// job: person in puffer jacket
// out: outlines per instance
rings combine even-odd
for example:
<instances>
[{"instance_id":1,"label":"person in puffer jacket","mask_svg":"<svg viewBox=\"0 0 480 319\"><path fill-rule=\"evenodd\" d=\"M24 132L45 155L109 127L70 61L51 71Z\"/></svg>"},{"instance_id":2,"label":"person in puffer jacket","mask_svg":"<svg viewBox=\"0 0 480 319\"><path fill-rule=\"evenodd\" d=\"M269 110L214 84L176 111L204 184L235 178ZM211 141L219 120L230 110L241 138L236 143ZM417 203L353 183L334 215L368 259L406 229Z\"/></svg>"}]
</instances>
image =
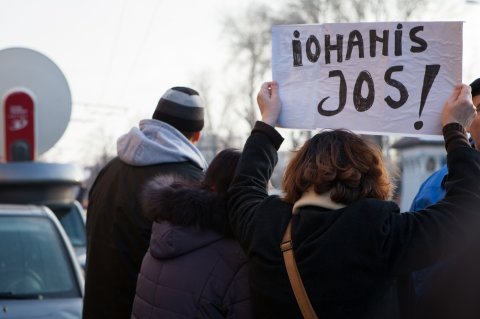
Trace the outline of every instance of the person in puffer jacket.
<instances>
[{"instance_id":1,"label":"person in puffer jacket","mask_svg":"<svg viewBox=\"0 0 480 319\"><path fill-rule=\"evenodd\" d=\"M226 149L218 154L211 163L202 182L197 185L184 181L174 176L167 177L163 176L156 177L148 183L142 194L142 205L144 214L154 220L149 248L144 257L137 281L136 293L131 317L140 319L149 318L233 318L246 319L251 318L248 281L248 269L247 258L238 242L233 239L226 212L226 193L232 179L241 152L233 149Z\"/></svg>"}]
</instances>

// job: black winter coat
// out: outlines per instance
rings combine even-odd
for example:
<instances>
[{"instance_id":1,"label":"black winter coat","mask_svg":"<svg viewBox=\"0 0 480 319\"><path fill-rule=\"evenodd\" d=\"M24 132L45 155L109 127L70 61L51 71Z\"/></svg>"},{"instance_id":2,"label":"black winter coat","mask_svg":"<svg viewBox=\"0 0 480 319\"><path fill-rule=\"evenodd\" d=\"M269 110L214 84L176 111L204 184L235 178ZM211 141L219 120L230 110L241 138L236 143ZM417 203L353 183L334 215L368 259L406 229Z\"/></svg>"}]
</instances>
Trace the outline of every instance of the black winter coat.
<instances>
[{"instance_id":1,"label":"black winter coat","mask_svg":"<svg viewBox=\"0 0 480 319\"><path fill-rule=\"evenodd\" d=\"M370 199L362 199L342 209L332 210L316 206L303 206L292 219L292 241L297 264L308 295L319 318L326 319L334 318L379 319L411 318L414 295L411 278L411 272L429 265L448 253L449 244L453 238L465 233L470 221L477 219L480 196L477 185L480 178L480 154L469 146L464 134L459 134L461 127L450 125L457 147L448 151L447 159L450 173L446 185L447 193L443 201L415 214L399 213L399 207L393 202ZM230 192L229 213L234 234L239 240L246 251L250 261L250 282L253 311L256 318L302 318L290 285L279 244L292 215L292 206L276 196L268 196L266 188L277 159L277 150L282 141L281 136L271 127L258 121L244 148Z\"/></svg>"},{"instance_id":2,"label":"black winter coat","mask_svg":"<svg viewBox=\"0 0 480 319\"><path fill-rule=\"evenodd\" d=\"M174 174L190 180L200 180L203 176L202 169L190 162L168 163L146 166L134 166L124 163L117 156L102 169L90 191L87 215L87 257L85 291L83 318L130 318L135 291L136 283L142 260L148 248L151 232L152 222L142 215L139 199L139 195L148 180L157 175L169 175Z\"/></svg>"}]
</instances>

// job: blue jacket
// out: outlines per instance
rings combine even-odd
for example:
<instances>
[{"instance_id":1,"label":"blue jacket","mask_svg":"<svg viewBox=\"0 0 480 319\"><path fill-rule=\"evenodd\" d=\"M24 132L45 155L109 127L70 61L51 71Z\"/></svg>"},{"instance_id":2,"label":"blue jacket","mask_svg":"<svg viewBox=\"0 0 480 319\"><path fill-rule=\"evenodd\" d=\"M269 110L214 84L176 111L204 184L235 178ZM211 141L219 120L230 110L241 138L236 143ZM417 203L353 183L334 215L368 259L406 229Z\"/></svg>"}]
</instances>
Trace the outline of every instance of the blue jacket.
<instances>
[{"instance_id":1,"label":"blue jacket","mask_svg":"<svg viewBox=\"0 0 480 319\"><path fill-rule=\"evenodd\" d=\"M445 188L444 184L448 171L447 165L445 165L434 173L424 181L420 187L418 192L413 201L411 206L410 211L414 212L422 209L437 202L442 199L445 195Z\"/></svg>"},{"instance_id":2,"label":"blue jacket","mask_svg":"<svg viewBox=\"0 0 480 319\"><path fill-rule=\"evenodd\" d=\"M442 199L445 195L445 182L448 172L447 164L445 165L435 172L422 183L417 194L414 199L410 208L410 211L413 212L426 208L426 207L435 203ZM475 146L472 139L468 140L473 148Z\"/></svg>"}]
</instances>

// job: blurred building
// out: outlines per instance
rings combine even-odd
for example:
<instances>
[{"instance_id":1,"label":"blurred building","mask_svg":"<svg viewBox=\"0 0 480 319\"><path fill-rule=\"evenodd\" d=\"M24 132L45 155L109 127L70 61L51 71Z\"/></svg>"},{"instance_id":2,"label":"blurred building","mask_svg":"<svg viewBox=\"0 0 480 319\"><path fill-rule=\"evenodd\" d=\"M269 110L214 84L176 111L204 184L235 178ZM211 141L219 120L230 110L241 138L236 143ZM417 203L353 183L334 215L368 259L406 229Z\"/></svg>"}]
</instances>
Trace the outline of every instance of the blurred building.
<instances>
[{"instance_id":1,"label":"blurred building","mask_svg":"<svg viewBox=\"0 0 480 319\"><path fill-rule=\"evenodd\" d=\"M403 137L396 142L390 147L398 151L400 175L401 173L398 194L398 201L401 211L408 211L414 198L417 193L419 188L423 182L427 178L446 163L446 154L443 139L431 139L412 137Z\"/></svg>"}]
</instances>

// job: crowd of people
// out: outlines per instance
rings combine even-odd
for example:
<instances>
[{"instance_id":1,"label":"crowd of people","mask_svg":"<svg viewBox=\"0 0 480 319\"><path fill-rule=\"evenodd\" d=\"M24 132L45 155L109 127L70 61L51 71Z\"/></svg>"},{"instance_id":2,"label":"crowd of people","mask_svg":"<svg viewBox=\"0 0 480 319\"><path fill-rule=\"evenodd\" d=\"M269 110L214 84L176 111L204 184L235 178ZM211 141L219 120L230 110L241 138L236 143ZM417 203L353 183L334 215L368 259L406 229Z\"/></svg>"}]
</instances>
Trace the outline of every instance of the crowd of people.
<instances>
[{"instance_id":1,"label":"crowd of people","mask_svg":"<svg viewBox=\"0 0 480 319\"><path fill-rule=\"evenodd\" d=\"M196 146L204 124L204 104L198 92L188 87L172 87L161 97L151 119L144 120L118 139L117 148L118 155L102 169L90 191L87 218L87 253L83 318L363 318L367 319L384 318L480 318L480 307L476 299L480 286L480 276L476 276L476 265L480 266L479 237L480 218L476 210L480 205L480 116L476 113L480 103L480 78L470 85L458 84L442 108L441 123L448 163L421 187L410 212L402 212L392 199L393 186L378 145L346 129L324 129L305 142L293 156L284 172L281 195L268 194L269 182L278 159L276 154L284 139L275 128L281 109L278 83L264 82L256 97L262 120L257 121L242 150L224 149L208 164Z\"/></svg>"}]
</instances>

